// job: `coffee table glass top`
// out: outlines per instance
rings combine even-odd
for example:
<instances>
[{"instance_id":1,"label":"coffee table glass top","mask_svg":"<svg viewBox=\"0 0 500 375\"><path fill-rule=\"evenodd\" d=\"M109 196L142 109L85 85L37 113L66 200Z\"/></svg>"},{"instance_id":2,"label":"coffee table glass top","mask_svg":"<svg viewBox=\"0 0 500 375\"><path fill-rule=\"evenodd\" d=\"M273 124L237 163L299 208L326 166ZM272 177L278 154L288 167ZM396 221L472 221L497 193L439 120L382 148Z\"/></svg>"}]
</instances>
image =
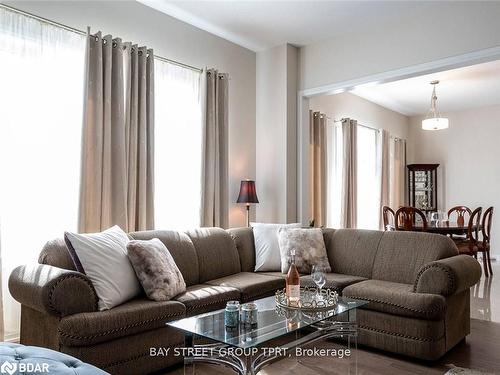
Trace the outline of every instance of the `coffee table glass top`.
<instances>
[{"instance_id":1,"label":"coffee table glass top","mask_svg":"<svg viewBox=\"0 0 500 375\"><path fill-rule=\"evenodd\" d=\"M339 296L337 306L325 313L318 314L295 310L287 310L285 315L276 310L275 296L272 296L254 301L258 307L258 314L257 325L250 327L241 326L234 328L226 328L224 320L224 309L211 312L167 323L167 325L187 332L240 348L251 348L301 329L353 310L369 303L368 302Z\"/></svg>"}]
</instances>

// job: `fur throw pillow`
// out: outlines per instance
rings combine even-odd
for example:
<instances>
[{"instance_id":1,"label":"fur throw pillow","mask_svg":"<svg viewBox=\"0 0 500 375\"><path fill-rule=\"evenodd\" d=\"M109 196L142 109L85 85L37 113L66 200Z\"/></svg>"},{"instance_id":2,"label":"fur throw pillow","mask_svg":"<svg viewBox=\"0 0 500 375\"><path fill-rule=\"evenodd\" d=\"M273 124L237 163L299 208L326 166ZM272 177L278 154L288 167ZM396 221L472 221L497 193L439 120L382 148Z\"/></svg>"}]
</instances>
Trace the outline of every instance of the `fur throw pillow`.
<instances>
[{"instance_id":1,"label":"fur throw pillow","mask_svg":"<svg viewBox=\"0 0 500 375\"><path fill-rule=\"evenodd\" d=\"M133 240L127 243L127 252L136 274L148 298L157 301L167 301L186 290L186 285L183 277L172 256L164 244L157 237L150 240Z\"/></svg>"},{"instance_id":2,"label":"fur throw pillow","mask_svg":"<svg viewBox=\"0 0 500 375\"><path fill-rule=\"evenodd\" d=\"M328 258L321 228L310 228L306 229L300 228L281 228L279 231L279 245L281 257L281 269L282 273L287 273L289 269L291 251L295 249L295 264L299 273L306 274L310 274L313 265L321 266L326 273L332 272Z\"/></svg>"}]
</instances>

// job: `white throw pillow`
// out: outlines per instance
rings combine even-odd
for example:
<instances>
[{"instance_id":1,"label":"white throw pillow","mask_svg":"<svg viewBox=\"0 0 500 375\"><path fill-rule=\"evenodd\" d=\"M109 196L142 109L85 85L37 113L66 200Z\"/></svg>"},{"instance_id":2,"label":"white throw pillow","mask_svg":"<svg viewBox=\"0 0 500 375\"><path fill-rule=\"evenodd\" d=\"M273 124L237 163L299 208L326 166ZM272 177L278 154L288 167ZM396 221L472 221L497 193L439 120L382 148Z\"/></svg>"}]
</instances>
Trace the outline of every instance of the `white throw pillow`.
<instances>
[{"instance_id":1,"label":"white throw pillow","mask_svg":"<svg viewBox=\"0 0 500 375\"><path fill-rule=\"evenodd\" d=\"M268 271L277 272L281 271L281 259L278 238L278 233L281 228L299 228L303 225L301 223L285 224L250 223L253 229L255 245L256 261L255 271Z\"/></svg>"},{"instance_id":2,"label":"white throw pillow","mask_svg":"<svg viewBox=\"0 0 500 375\"><path fill-rule=\"evenodd\" d=\"M127 245L129 239L126 233L118 226L113 227L99 233L80 234L65 232L65 241L76 268L80 272L85 273L92 282L99 300L98 304L99 310L106 310L130 300L141 292L141 287L131 263L127 255Z\"/></svg>"}]
</instances>

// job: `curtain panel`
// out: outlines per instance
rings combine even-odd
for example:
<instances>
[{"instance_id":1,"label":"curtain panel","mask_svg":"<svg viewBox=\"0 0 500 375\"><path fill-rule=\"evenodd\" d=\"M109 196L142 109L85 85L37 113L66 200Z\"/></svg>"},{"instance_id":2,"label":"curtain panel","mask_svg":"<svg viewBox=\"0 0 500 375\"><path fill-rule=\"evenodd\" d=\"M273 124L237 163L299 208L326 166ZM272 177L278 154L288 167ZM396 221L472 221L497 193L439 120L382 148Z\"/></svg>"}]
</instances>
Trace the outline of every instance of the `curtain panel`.
<instances>
[{"instance_id":1,"label":"curtain panel","mask_svg":"<svg viewBox=\"0 0 500 375\"><path fill-rule=\"evenodd\" d=\"M152 229L154 225L154 167L153 163L154 149L154 56L152 50L129 43L124 43L118 38L113 39L110 35L104 37L99 33L87 36L86 70L82 148L81 184L78 227L80 232L94 232L103 230L113 225L118 225L126 231Z\"/></svg>"},{"instance_id":2,"label":"curtain panel","mask_svg":"<svg viewBox=\"0 0 500 375\"><path fill-rule=\"evenodd\" d=\"M382 206L390 206L390 133L386 130L382 129L379 133L379 144L380 146L378 151L380 160L380 199L379 222L380 229L384 230L383 218L382 211Z\"/></svg>"},{"instance_id":3,"label":"curtain panel","mask_svg":"<svg viewBox=\"0 0 500 375\"><path fill-rule=\"evenodd\" d=\"M202 191L201 210L201 225L227 228L229 220L228 199L228 131L228 74L220 73L216 70L210 68L205 75L206 84L205 105L205 117L203 133Z\"/></svg>"},{"instance_id":4,"label":"curtain panel","mask_svg":"<svg viewBox=\"0 0 500 375\"><path fill-rule=\"evenodd\" d=\"M327 131L326 127L327 121L326 115L319 112L310 111L310 123L309 125L310 131L310 206L311 210L310 217L316 227L326 226L327 213L327 183L328 179L327 172L327 139L326 137Z\"/></svg>"},{"instance_id":5,"label":"curtain panel","mask_svg":"<svg viewBox=\"0 0 500 375\"><path fill-rule=\"evenodd\" d=\"M390 194L390 205L394 210L401 206L404 206L406 201L405 197L406 185L406 142L404 139L394 138L392 147L393 147L392 169L391 184L392 190Z\"/></svg>"},{"instance_id":6,"label":"curtain panel","mask_svg":"<svg viewBox=\"0 0 500 375\"><path fill-rule=\"evenodd\" d=\"M341 226L344 228L356 228L357 222L357 136L357 121L347 118L342 120L342 133L343 157L342 162L343 166L342 171L341 208Z\"/></svg>"}]
</instances>

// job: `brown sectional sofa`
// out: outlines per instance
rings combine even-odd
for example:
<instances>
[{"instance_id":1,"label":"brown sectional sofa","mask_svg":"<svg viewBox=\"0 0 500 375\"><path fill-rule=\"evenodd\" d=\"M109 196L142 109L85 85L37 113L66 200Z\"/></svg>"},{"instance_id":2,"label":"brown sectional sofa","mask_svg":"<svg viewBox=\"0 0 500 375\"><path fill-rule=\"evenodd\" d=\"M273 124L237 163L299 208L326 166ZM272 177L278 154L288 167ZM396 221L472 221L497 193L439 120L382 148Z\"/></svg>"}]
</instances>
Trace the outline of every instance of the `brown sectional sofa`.
<instances>
[{"instance_id":1,"label":"brown sectional sofa","mask_svg":"<svg viewBox=\"0 0 500 375\"><path fill-rule=\"evenodd\" d=\"M132 374L153 372L170 366L182 360L173 356L149 357L149 347L182 347L184 338L180 332L165 326L167 321L224 307L226 301L238 299L244 302L272 295L276 289L284 287L284 275L278 272L254 273L255 255L253 232L250 228L224 230L217 228L201 228L186 233L173 231L149 231L130 233L133 239L160 238L171 252L186 281L188 291L167 302L153 302L142 296L110 310L97 312L97 299L93 286L86 276L75 271L63 240L49 241L41 252L38 265L17 267L12 273L9 282L10 293L21 303L21 343L46 347L70 354L114 374ZM367 300L371 303L358 311L359 335L358 342L372 347L428 360L437 359L469 334L469 287L477 282L481 274L481 267L471 256L459 255L453 241L443 236L422 233L324 229L324 238L333 273L327 275L327 285L345 296ZM303 275L302 284L311 283L310 275Z\"/></svg>"}]
</instances>

